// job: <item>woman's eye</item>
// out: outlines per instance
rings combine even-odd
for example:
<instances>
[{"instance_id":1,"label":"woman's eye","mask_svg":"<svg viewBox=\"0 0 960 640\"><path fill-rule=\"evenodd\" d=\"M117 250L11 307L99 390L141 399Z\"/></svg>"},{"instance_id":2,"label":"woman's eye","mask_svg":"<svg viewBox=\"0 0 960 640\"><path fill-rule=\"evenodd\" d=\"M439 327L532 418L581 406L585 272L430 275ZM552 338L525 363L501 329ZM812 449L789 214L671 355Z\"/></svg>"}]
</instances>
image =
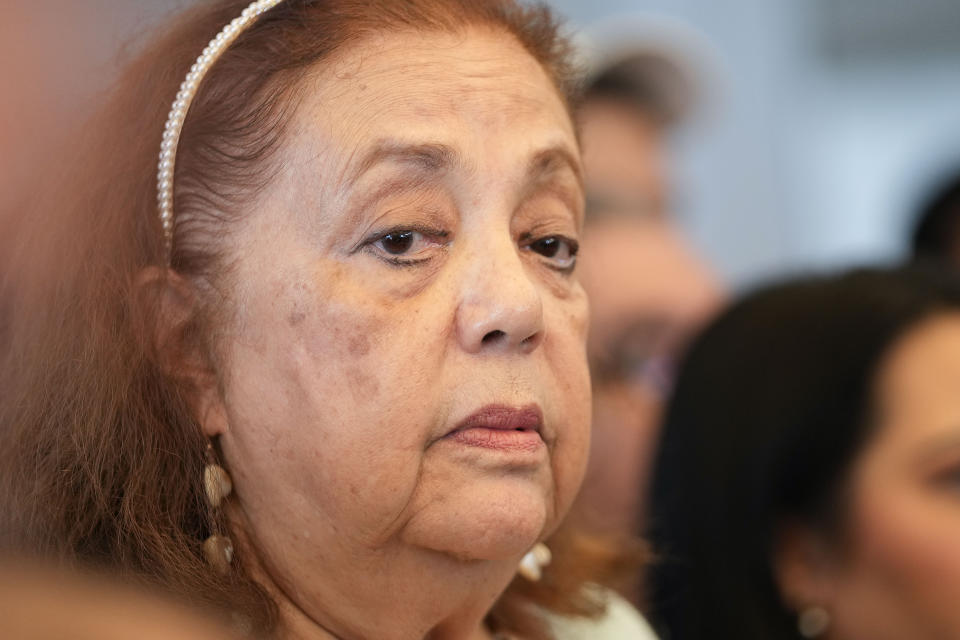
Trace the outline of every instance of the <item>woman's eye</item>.
<instances>
[{"instance_id":1,"label":"woman's eye","mask_svg":"<svg viewBox=\"0 0 960 640\"><path fill-rule=\"evenodd\" d=\"M415 240L413 231L398 232L390 233L382 237L379 241L380 245L387 254L394 255L403 255L409 251L413 245Z\"/></svg>"},{"instance_id":2,"label":"woman's eye","mask_svg":"<svg viewBox=\"0 0 960 640\"><path fill-rule=\"evenodd\" d=\"M528 243L526 248L550 260L552 267L562 271L571 271L574 267L579 246L576 241L562 236L547 236Z\"/></svg>"},{"instance_id":3,"label":"woman's eye","mask_svg":"<svg viewBox=\"0 0 960 640\"><path fill-rule=\"evenodd\" d=\"M955 464L953 466L937 474L937 479L942 485L946 487L952 492L960 491L960 464Z\"/></svg>"},{"instance_id":4,"label":"woman's eye","mask_svg":"<svg viewBox=\"0 0 960 640\"><path fill-rule=\"evenodd\" d=\"M399 265L413 265L430 259L433 254L433 250L442 247L448 234L441 230L394 229L384 232L375 233L364 242L378 257L392 264Z\"/></svg>"}]
</instances>

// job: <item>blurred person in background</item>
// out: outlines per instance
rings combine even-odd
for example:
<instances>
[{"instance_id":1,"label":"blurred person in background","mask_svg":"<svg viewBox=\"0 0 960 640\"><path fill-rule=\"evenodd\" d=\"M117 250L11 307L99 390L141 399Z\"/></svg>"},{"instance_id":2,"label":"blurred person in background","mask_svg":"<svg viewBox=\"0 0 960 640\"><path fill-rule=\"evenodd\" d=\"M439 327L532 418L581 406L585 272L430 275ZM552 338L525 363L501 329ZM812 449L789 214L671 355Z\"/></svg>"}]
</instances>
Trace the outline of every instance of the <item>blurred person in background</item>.
<instances>
[{"instance_id":1,"label":"blurred person in background","mask_svg":"<svg viewBox=\"0 0 960 640\"><path fill-rule=\"evenodd\" d=\"M951 272L920 268L908 270L863 270L832 277L803 279L764 288L742 299L717 319L694 341L682 364L666 414L652 485L648 532L657 557L648 576L650 614L664 639L792 640L803 637L830 640L941 640L960 637L960 544L960 307L960 284Z\"/></svg>"},{"instance_id":2,"label":"blurred person in background","mask_svg":"<svg viewBox=\"0 0 960 640\"><path fill-rule=\"evenodd\" d=\"M663 397L669 387L673 356L688 334L713 310L722 297L717 278L684 237L671 209L671 180L667 150L669 135L689 116L703 89L694 65L679 49L682 40L670 26L643 16L617 16L586 31L582 49L589 71L584 100L578 114L584 155L587 207L580 276L591 302L591 326L588 343L594 392L592 447L586 480L575 511L586 525L599 532L628 536L636 534L643 510L642 500Z\"/></svg>"},{"instance_id":3,"label":"blurred person in background","mask_svg":"<svg viewBox=\"0 0 960 640\"><path fill-rule=\"evenodd\" d=\"M0 561L0 638L7 640L153 640L241 640L241 636L235 634L200 611L174 599L163 597L143 585L124 584L114 576L65 570L46 566Z\"/></svg>"},{"instance_id":4,"label":"blurred person in background","mask_svg":"<svg viewBox=\"0 0 960 640\"><path fill-rule=\"evenodd\" d=\"M923 202L917 213L912 234L912 259L916 261L929 261L960 270L960 169L939 183Z\"/></svg>"}]
</instances>

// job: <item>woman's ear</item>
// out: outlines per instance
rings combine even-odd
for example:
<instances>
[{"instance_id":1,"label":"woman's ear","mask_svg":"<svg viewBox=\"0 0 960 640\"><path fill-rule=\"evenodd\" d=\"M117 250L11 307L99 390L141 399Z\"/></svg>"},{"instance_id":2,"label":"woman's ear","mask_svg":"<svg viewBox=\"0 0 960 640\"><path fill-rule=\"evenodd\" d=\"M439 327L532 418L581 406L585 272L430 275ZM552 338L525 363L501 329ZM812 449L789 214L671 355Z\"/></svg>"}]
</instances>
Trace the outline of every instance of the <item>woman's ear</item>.
<instances>
[{"instance_id":1,"label":"woman's ear","mask_svg":"<svg viewBox=\"0 0 960 640\"><path fill-rule=\"evenodd\" d=\"M831 552L831 548L823 533L805 524L794 522L780 526L774 547L773 556L773 571L784 604L793 611L801 611L812 606L830 608L834 592L834 574L835 554Z\"/></svg>"},{"instance_id":2,"label":"woman's ear","mask_svg":"<svg viewBox=\"0 0 960 640\"><path fill-rule=\"evenodd\" d=\"M135 284L135 298L136 315L143 338L148 342L149 350L165 374L181 383L195 418L208 438L212 438L226 432L228 422L220 391L216 370L209 346L203 338L200 300L195 287L191 282L172 270L152 266L144 269L138 274Z\"/></svg>"}]
</instances>

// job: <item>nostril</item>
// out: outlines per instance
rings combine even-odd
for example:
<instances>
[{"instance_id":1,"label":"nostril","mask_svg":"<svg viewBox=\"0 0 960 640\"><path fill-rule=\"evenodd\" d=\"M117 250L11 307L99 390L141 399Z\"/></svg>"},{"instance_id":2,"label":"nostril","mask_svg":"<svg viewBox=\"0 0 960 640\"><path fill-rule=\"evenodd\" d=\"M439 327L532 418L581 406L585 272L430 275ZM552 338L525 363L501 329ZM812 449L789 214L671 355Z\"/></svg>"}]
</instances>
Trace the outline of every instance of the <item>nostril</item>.
<instances>
[{"instance_id":1,"label":"nostril","mask_svg":"<svg viewBox=\"0 0 960 640\"><path fill-rule=\"evenodd\" d=\"M483 337L482 341L485 345L497 341L501 338L506 335L502 330L494 330L489 332Z\"/></svg>"},{"instance_id":2,"label":"nostril","mask_svg":"<svg viewBox=\"0 0 960 640\"><path fill-rule=\"evenodd\" d=\"M542 331L538 331L524 339L521 344L522 348L526 350L531 350L537 347L543 335Z\"/></svg>"}]
</instances>

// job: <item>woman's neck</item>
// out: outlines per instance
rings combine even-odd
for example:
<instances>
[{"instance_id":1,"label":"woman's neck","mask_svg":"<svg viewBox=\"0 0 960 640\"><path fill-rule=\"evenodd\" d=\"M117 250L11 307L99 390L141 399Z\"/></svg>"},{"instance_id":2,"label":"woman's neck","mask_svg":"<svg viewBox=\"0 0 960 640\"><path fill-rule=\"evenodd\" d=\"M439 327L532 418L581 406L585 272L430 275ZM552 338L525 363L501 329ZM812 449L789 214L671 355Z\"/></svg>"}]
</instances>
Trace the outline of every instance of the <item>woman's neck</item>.
<instances>
[{"instance_id":1,"label":"woman's neck","mask_svg":"<svg viewBox=\"0 0 960 640\"><path fill-rule=\"evenodd\" d=\"M279 603L280 623L277 634L278 640L351 640L362 636L338 635L313 620L286 598ZM438 625L422 636L415 634L419 633L413 629L409 630L413 635L400 635L406 632L400 628L390 633L390 637L406 637L418 640L485 640L495 640L495 636L482 623L485 613L477 619L464 619L460 625Z\"/></svg>"},{"instance_id":2,"label":"woman's neck","mask_svg":"<svg viewBox=\"0 0 960 640\"><path fill-rule=\"evenodd\" d=\"M246 554L252 575L273 597L278 606L279 622L277 637L286 640L355 640L375 638L379 640L492 640L492 636L483 623L487 613L515 575L517 561L509 559L502 562L482 561L461 561L436 552L416 549L403 549L391 554L377 554L377 559L368 563L352 563L349 575L339 575L334 569L327 575L317 576L313 584L284 585L251 553Z\"/></svg>"}]
</instances>

